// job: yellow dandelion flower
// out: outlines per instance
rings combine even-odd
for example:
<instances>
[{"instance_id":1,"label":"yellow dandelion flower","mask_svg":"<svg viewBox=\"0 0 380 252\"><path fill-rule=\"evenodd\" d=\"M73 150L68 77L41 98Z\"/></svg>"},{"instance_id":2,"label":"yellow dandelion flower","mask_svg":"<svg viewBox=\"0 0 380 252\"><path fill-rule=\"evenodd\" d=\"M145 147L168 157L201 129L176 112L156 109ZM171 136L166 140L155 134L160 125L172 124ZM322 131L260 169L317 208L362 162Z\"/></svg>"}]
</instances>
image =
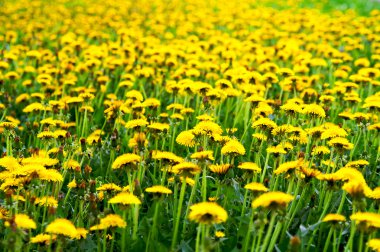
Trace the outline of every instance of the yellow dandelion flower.
<instances>
[{"instance_id":1,"label":"yellow dandelion flower","mask_svg":"<svg viewBox=\"0 0 380 252\"><path fill-rule=\"evenodd\" d=\"M339 127L332 127L328 129L327 129L321 134L321 138L322 140L327 139L329 139L337 137L346 137L348 134L345 130Z\"/></svg>"},{"instance_id":2,"label":"yellow dandelion flower","mask_svg":"<svg viewBox=\"0 0 380 252\"><path fill-rule=\"evenodd\" d=\"M17 124L12 122L0 122L0 128L3 128L9 130L15 129L17 126Z\"/></svg>"},{"instance_id":3,"label":"yellow dandelion flower","mask_svg":"<svg viewBox=\"0 0 380 252\"><path fill-rule=\"evenodd\" d=\"M45 231L48 233L53 234L66 236L71 238L75 238L77 235L77 230L73 223L69 220L61 218L54 220L52 223L48 224Z\"/></svg>"},{"instance_id":4,"label":"yellow dandelion flower","mask_svg":"<svg viewBox=\"0 0 380 252\"><path fill-rule=\"evenodd\" d=\"M33 237L31 237L30 242L33 243L43 243L47 245L52 241L55 241L57 237L56 235L44 234L39 234Z\"/></svg>"},{"instance_id":5,"label":"yellow dandelion flower","mask_svg":"<svg viewBox=\"0 0 380 252\"><path fill-rule=\"evenodd\" d=\"M367 244L368 246L368 247L377 252L380 252L380 239L376 238L372 238L374 239L370 239Z\"/></svg>"},{"instance_id":6,"label":"yellow dandelion flower","mask_svg":"<svg viewBox=\"0 0 380 252\"><path fill-rule=\"evenodd\" d=\"M266 192L270 190L261 183L253 182L251 183L250 183L244 186L245 189L255 192Z\"/></svg>"},{"instance_id":7,"label":"yellow dandelion flower","mask_svg":"<svg viewBox=\"0 0 380 252\"><path fill-rule=\"evenodd\" d=\"M277 191L279 192L268 192L261 195L252 202L252 207L255 208L263 207L264 208L274 208L272 209L282 208L286 207L294 198L294 196L281 192Z\"/></svg>"},{"instance_id":8,"label":"yellow dandelion flower","mask_svg":"<svg viewBox=\"0 0 380 252\"><path fill-rule=\"evenodd\" d=\"M280 108L286 112L291 115L293 115L297 114L302 113L302 107L299 105L295 103L287 102L287 103L281 106Z\"/></svg>"},{"instance_id":9,"label":"yellow dandelion flower","mask_svg":"<svg viewBox=\"0 0 380 252\"><path fill-rule=\"evenodd\" d=\"M190 207L190 212L188 218L191 220L201 224L208 224L206 225L221 223L226 221L228 217L228 215L225 209L224 209L216 203L214 202L203 202L201 203L195 204Z\"/></svg>"},{"instance_id":10,"label":"yellow dandelion flower","mask_svg":"<svg viewBox=\"0 0 380 252\"><path fill-rule=\"evenodd\" d=\"M171 163L176 164L183 162L184 159L180 157L171 152L161 151L156 150L152 152L152 159L161 160Z\"/></svg>"},{"instance_id":11,"label":"yellow dandelion flower","mask_svg":"<svg viewBox=\"0 0 380 252\"><path fill-rule=\"evenodd\" d=\"M252 137L253 137L258 140L261 141L265 141L267 140L267 136L263 134L259 133L254 133L253 135L252 133Z\"/></svg>"},{"instance_id":12,"label":"yellow dandelion flower","mask_svg":"<svg viewBox=\"0 0 380 252\"><path fill-rule=\"evenodd\" d=\"M344 216L340 214L339 214L329 213L331 214L327 214L322 220L322 222L333 222L331 223L345 222L346 220L345 216Z\"/></svg>"},{"instance_id":13,"label":"yellow dandelion flower","mask_svg":"<svg viewBox=\"0 0 380 252\"><path fill-rule=\"evenodd\" d=\"M36 224L33 219L31 219L28 215L24 214L16 214L14 218L15 222L17 227L21 229L36 229Z\"/></svg>"},{"instance_id":14,"label":"yellow dandelion flower","mask_svg":"<svg viewBox=\"0 0 380 252\"><path fill-rule=\"evenodd\" d=\"M245 155L245 151L246 152L244 147L239 141L235 140L231 140L228 142L222 147L221 152L224 155Z\"/></svg>"},{"instance_id":15,"label":"yellow dandelion flower","mask_svg":"<svg viewBox=\"0 0 380 252\"><path fill-rule=\"evenodd\" d=\"M135 204L141 204L140 198L139 200L135 195L134 195L130 193L126 192L122 192L113 197L107 203L114 204L130 205Z\"/></svg>"},{"instance_id":16,"label":"yellow dandelion flower","mask_svg":"<svg viewBox=\"0 0 380 252\"><path fill-rule=\"evenodd\" d=\"M63 177L59 171L52 169L44 169L39 172L38 176L40 180L44 180L54 182L61 182L63 181Z\"/></svg>"},{"instance_id":17,"label":"yellow dandelion flower","mask_svg":"<svg viewBox=\"0 0 380 252\"><path fill-rule=\"evenodd\" d=\"M71 159L67 161L66 161L63 166L64 170L65 169L77 170L80 169L80 165L78 161Z\"/></svg>"},{"instance_id":18,"label":"yellow dandelion flower","mask_svg":"<svg viewBox=\"0 0 380 252\"><path fill-rule=\"evenodd\" d=\"M371 191L371 190L366 183L364 179L363 180L357 179L359 180L354 179L346 183L342 186L342 189L348 193L354 198L361 198Z\"/></svg>"},{"instance_id":19,"label":"yellow dandelion flower","mask_svg":"<svg viewBox=\"0 0 380 252\"><path fill-rule=\"evenodd\" d=\"M208 166L211 171L217 174L223 174L227 173L227 172L232 166L229 164L213 164L215 165L210 165Z\"/></svg>"},{"instance_id":20,"label":"yellow dandelion flower","mask_svg":"<svg viewBox=\"0 0 380 252\"><path fill-rule=\"evenodd\" d=\"M185 130L187 131L183 131L177 136L176 141L179 144L188 147L194 147L196 143L195 141L195 137L191 130Z\"/></svg>"},{"instance_id":21,"label":"yellow dandelion flower","mask_svg":"<svg viewBox=\"0 0 380 252\"><path fill-rule=\"evenodd\" d=\"M213 151L205 150L206 151L201 151L193 153L190 157L190 158L200 160L200 161L203 160L210 160L210 161L214 160L213 153Z\"/></svg>"},{"instance_id":22,"label":"yellow dandelion flower","mask_svg":"<svg viewBox=\"0 0 380 252\"><path fill-rule=\"evenodd\" d=\"M6 169L6 170L11 171L15 170L21 167L21 165L16 158L10 156L6 156L1 158L0 159L0 166Z\"/></svg>"},{"instance_id":23,"label":"yellow dandelion flower","mask_svg":"<svg viewBox=\"0 0 380 252\"><path fill-rule=\"evenodd\" d=\"M41 133L37 134L37 138L42 139L52 139L57 138L56 134L54 132L46 131L42 131L44 132L39 132Z\"/></svg>"},{"instance_id":24,"label":"yellow dandelion flower","mask_svg":"<svg viewBox=\"0 0 380 252\"><path fill-rule=\"evenodd\" d=\"M92 231L97 230L101 230L105 229L118 227L123 228L125 228L127 224L126 223L119 215L115 214L110 214L105 217L101 219L100 220L100 224L90 227L91 232Z\"/></svg>"},{"instance_id":25,"label":"yellow dandelion flower","mask_svg":"<svg viewBox=\"0 0 380 252\"><path fill-rule=\"evenodd\" d=\"M68 183L67 187L70 188L76 188L77 186L77 182L76 184L75 178L70 182Z\"/></svg>"},{"instance_id":26,"label":"yellow dandelion flower","mask_svg":"<svg viewBox=\"0 0 380 252\"><path fill-rule=\"evenodd\" d=\"M326 116L325 110L319 105L315 104L307 104L306 106L305 104L302 110L302 113L308 115L313 116L311 117L316 117L325 118Z\"/></svg>"},{"instance_id":27,"label":"yellow dandelion flower","mask_svg":"<svg viewBox=\"0 0 380 252\"><path fill-rule=\"evenodd\" d=\"M142 127L148 125L148 123L146 119L133 119L135 120L131 120L126 123L125 126L128 129L130 129Z\"/></svg>"},{"instance_id":28,"label":"yellow dandelion flower","mask_svg":"<svg viewBox=\"0 0 380 252\"><path fill-rule=\"evenodd\" d=\"M271 146L266 149L266 150L268 153L272 153L276 155L280 154L284 154L288 153L286 151L281 144L276 146Z\"/></svg>"},{"instance_id":29,"label":"yellow dandelion flower","mask_svg":"<svg viewBox=\"0 0 380 252\"><path fill-rule=\"evenodd\" d=\"M328 148L325 146L317 146L313 148L311 154L314 155L322 155L329 154L330 152L329 148Z\"/></svg>"},{"instance_id":30,"label":"yellow dandelion flower","mask_svg":"<svg viewBox=\"0 0 380 252\"><path fill-rule=\"evenodd\" d=\"M262 169L255 163L251 162L244 162L240 164L239 163L238 168L239 168L243 170L245 170L255 172L261 172Z\"/></svg>"},{"instance_id":31,"label":"yellow dandelion flower","mask_svg":"<svg viewBox=\"0 0 380 252\"><path fill-rule=\"evenodd\" d=\"M44 196L40 198L37 198L34 203L37 205L42 206L56 207L58 206L58 202L54 197L50 196Z\"/></svg>"},{"instance_id":32,"label":"yellow dandelion flower","mask_svg":"<svg viewBox=\"0 0 380 252\"><path fill-rule=\"evenodd\" d=\"M193 129L193 134L197 136L198 135L206 135L211 136L217 134L221 135L223 131L220 125L211 121L200 121Z\"/></svg>"},{"instance_id":33,"label":"yellow dandelion flower","mask_svg":"<svg viewBox=\"0 0 380 252\"><path fill-rule=\"evenodd\" d=\"M362 225L368 229L369 228L380 228L380 214L376 213L368 212L359 212L352 214L350 217L351 220L356 222L358 224Z\"/></svg>"},{"instance_id":34,"label":"yellow dandelion flower","mask_svg":"<svg viewBox=\"0 0 380 252\"><path fill-rule=\"evenodd\" d=\"M158 185L154 185L156 186L152 186L145 189L145 191L149 193L160 194L172 194L172 190L171 190L168 188L164 186Z\"/></svg>"},{"instance_id":35,"label":"yellow dandelion flower","mask_svg":"<svg viewBox=\"0 0 380 252\"><path fill-rule=\"evenodd\" d=\"M194 174L200 173L201 172L201 168L197 165L193 163L189 162L183 162L176 165L171 168L173 172L173 173L180 174L185 173L185 175Z\"/></svg>"},{"instance_id":36,"label":"yellow dandelion flower","mask_svg":"<svg viewBox=\"0 0 380 252\"><path fill-rule=\"evenodd\" d=\"M298 159L300 160L286 162L279 165L277 169L275 171L274 169L274 174L278 174L287 173L290 171L300 169L304 163L303 159Z\"/></svg>"},{"instance_id":37,"label":"yellow dandelion flower","mask_svg":"<svg viewBox=\"0 0 380 252\"><path fill-rule=\"evenodd\" d=\"M25 113L29 113L41 111L49 111L52 109L49 107L47 107L40 103L33 103L29 105L24 108L23 111Z\"/></svg>"},{"instance_id":38,"label":"yellow dandelion flower","mask_svg":"<svg viewBox=\"0 0 380 252\"><path fill-rule=\"evenodd\" d=\"M59 162L59 160L54 158L44 157L39 157L33 156L35 157L30 157L22 159L21 162L24 165L41 165L47 167L51 167L57 165Z\"/></svg>"},{"instance_id":39,"label":"yellow dandelion flower","mask_svg":"<svg viewBox=\"0 0 380 252\"><path fill-rule=\"evenodd\" d=\"M357 160L355 161L351 161L347 163L344 167L347 168L361 168L370 164L369 163L367 160Z\"/></svg>"},{"instance_id":40,"label":"yellow dandelion flower","mask_svg":"<svg viewBox=\"0 0 380 252\"><path fill-rule=\"evenodd\" d=\"M77 234L75 238L79 240L80 239L86 239L87 235L89 231L84 228L77 228Z\"/></svg>"},{"instance_id":41,"label":"yellow dandelion flower","mask_svg":"<svg viewBox=\"0 0 380 252\"><path fill-rule=\"evenodd\" d=\"M170 124L164 123L159 123L155 122L157 123L153 123L147 126L149 130L150 129L158 132L167 131L168 131L170 126L168 125Z\"/></svg>"},{"instance_id":42,"label":"yellow dandelion flower","mask_svg":"<svg viewBox=\"0 0 380 252\"><path fill-rule=\"evenodd\" d=\"M268 118L261 118L252 123L252 128L260 128L264 130L270 130L270 131L276 127L277 127L277 124Z\"/></svg>"},{"instance_id":43,"label":"yellow dandelion flower","mask_svg":"<svg viewBox=\"0 0 380 252\"><path fill-rule=\"evenodd\" d=\"M134 165L142 160L140 156L135 154L127 153L128 154L124 154L116 158L112 165L112 169L119 169L126 166L127 165Z\"/></svg>"},{"instance_id":44,"label":"yellow dandelion flower","mask_svg":"<svg viewBox=\"0 0 380 252\"><path fill-rule=\"evenodd\" d=\"M348 150L353 149L354 145L348 141L348 139L341 137L335 137L328 141L328 145L338 149L339 150L345 149Z\"/></svg>"},{"instance_id":45,"label":"yellow dandelion flower","mask_svg":"<svg viewBox=\"0 0 380 252\"><path fill-rule=\"evenodd\" d=\"M216 231L215 233L215 237L221 239L219 238L224 238L225 237L225 233L221 231Z\"/></svg>"}]
</instances>

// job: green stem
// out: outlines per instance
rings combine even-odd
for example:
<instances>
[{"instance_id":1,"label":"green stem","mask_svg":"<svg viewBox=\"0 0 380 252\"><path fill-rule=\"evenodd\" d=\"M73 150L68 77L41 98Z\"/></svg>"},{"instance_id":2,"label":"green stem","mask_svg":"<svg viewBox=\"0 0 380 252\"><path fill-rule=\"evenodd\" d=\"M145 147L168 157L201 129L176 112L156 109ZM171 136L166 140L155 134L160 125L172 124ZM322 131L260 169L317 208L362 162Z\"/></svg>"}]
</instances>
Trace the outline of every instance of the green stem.
<instances>
[{"instance_id":1,"label":"green stem","mask_svg":"<svg viewBox=\"0 0 380 252\"><path fill-rule=\"evenodd\" d=\"M337 246L337 238L336 229L334 226L333 233L333 252L337 252L339 248Z\"/></svg>"},{"instance_id":2,"label":"green stem","mask_svg":"<svg viewBox=\"0 0 380 252\"><path fill-rule=\"evenodd\" d=\"M122 239L121 243L122 241L121 251L126 251L125 248L126 236L126 232L127 228L124 228L122 234ZM124 210L123 213L123 220L125 220L126 222L127 216L127 210ZM116 238L114 237L113 237L114 239Z\"/></svg>"},{"instance_id":3,"label":"green stem","mask_svg":"<svg viewBox=\"0 0 380 252\"><path fill-rule=\"evenodd\" d=\"M259 251L262 238L265 226L263 222L260 227L259 233L257 241L257 244L255 239L253 240L251 248L251 252L253 252L255 250L257 252Z\"/></svg>"},{"instance_id":4,"label":"green stem","mask_svg":"<svg viewBox=\"0 0 380 252\"><path fill-rule=\"evenodd\" d=\"M135 240L137 239L138 222L139 214L139 205L135 205L133 208L134 213L133 214L133 230L132 239Z\"/></svg>"},{"instance_id":5,"label":"green stem","mask_svg":"<svg viewBox=\"0 0 380 252\"><path fill-rule=\"evenodd\" d=\"M189 200L188 200L186 209L185 216L188 216L189 210L192 203L193 198L195 194L195 192L197 188L199 178L199 174L197 174L195 178L195 183L193 187L192 188ZM188 222L184 221L183 223L182 234L184 233L186 228L186 223Z\"/></svg>"},{"instance_id":6,"label":"green stem","mask_svg":"<svg viewBox=\"0 0 380 252\"><path fill-rule=\"evenodd\" d=\"M177 210L177 214L175 222L173 237L172 239L171 250L174 251L175 246L177 242L178 232L179 225L181 216L182 208L186 187L186 177L184 176L182 180L182 184L181 188L179 201Z\"/></svg>"},{"instance_id":7,"label":"green stem","mask_svg":"<svg viewBox=\"0 0 380 252\"><path fill-rule=\"evenodd\" d=\"M253 228L253 222L254 212L252 209L252 214L251 214L249 223L248 228L248 230L245 235L245 240L244 244L243 249L244 252L247 251L249 242L250 241L251 233L251 232ZM240 231L240 227L239 230L237 231Z\"/></svg>"},{"instance_id":8,"label":"green stem","mask_svg":"<svg viewBox=\"0 0 380 252\"><path fill-rule=\"evenodd\" d=\"M196 241L195 252L199 252L200 250L200 243L199 245L200 241L200 236L202 228L203 230L202 224L199 224L197 232Z\"/></svg>"},{"instance_id":9,"label":"green stem","mask_svg":"<svg viewBox=\"0 0 380 252\"><path fill-rule=\"evenodd\" d=\"M206 246L206 240L208 240L209 236L209 234L210 226L206 224L204 227L203 231L204 231L202 242L202 251L209 251L207 247Z\"/></svg>"},{"instance_id":10,"label":"green stem","mask_svg":"<svg viewBox=\"0 0 380 252\"><path fill-rule=\"evenodd\" d=\"M271 238L275 222L277 214L278 213L272 213L270 221L268 230L267 231L266 235L264 239L264 243L263 244L260 251L262 252L266 252L267 251L267 247Z\"/></svg>"},{"instance_id":11,"label":"green stem","mask_svg":"<svg viewBox=\"0 0 380 252\"><path fill-rule=\"evenodd\" d=\"M265 176L266 172L269 159L269 153L268 151L266 157L265 161L264 168L260 181L262 183L263 183Z\"/></svg>"},{"instance_id":12,"label":"green stem","mask_svg":"<svg viewBox=\"0 0 380 252\"><path fill-rule=\"evenodd\" d=\"M353 246L355 233L356 229L356 225L354 221L351 221L351 226L349 239L346 248L345 246L345 251L353 251ZM355 205L353 205L352 208L352 213L355 213L356 209L355 210Z\"/></svg>"},{"instance_id":13,"label":"green stem","mask_svg":"<svg viewBox=\"0 0 380 252\"><path fill-rule=\"evenodd\" d=\"M273 250L276 243L278 237L281 231L282 227L282 223L277 223L275 230L272 237L267 251L271 252Z\"/></svg>"},{"instance_id":14,"label":"green stem","mask_svg":"<svg viewBox=\"0 0 380 252\"><path fill-rule=\"evenodd\" d=\"M103 232L103 242L102 246L103 244L102 251L104 252L108 251L106 249L106 239L107 241L106 233L106 229L104 229Z\"/></svg>"},{"instance_id":15,"label":"green stem","mask_svg":"<svg viewBox=\"0 0 380 252\"><path fill-rule=\"evenodd\" d=\"M364 236L364 232L360 232L359 243L359 247L358 252L362 252L363 250L363 244Z\"/></svg>"},{"instance_id":16,"label":"green stem","mask_svg":"<svg viewBox=\"0 0 380 252\"><path fill-rule=\"evenodd\" d=\"M333 228L330 228L326 241L323 251L323 252L327 252L329 248L331 236L333 231Z\"/></svg>"},{"instance_id":17,"label":"green stem","mask_svg":"<svg viewBox=\"0 0 380 252\"><path fill-rule=\"evenodd\" d=\"M205 202L207 198L207 179L206 181L207 171L206 164L203 165L202 182L202 198L203 202Z\"/></svg>"}]
</instances>

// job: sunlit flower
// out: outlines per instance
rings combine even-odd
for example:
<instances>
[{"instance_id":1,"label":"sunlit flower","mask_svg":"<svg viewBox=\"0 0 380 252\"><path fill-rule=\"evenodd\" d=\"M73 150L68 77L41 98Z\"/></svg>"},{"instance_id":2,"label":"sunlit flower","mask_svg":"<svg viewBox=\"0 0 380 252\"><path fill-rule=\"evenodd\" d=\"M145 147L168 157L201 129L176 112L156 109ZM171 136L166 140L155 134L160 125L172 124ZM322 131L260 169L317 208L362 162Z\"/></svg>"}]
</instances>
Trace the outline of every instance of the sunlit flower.
<instances>
[{"instance_id":1,"label":"sunlit flower","mask_svg":"<svg viewBox=\"0 0 380 252\"><path fill-rule=\"evenodd\" d=\"M141 201L134 195L130 193L126 192L122 192L113 197L107 203L114 204L130 205L135 204L141 204Z\"/></svg>"},{"instance_id":2,"label":"sunlit flower","mask_svg":"<svg viewBox=\"0 0 380 252\"><path fill-rule=\"evenodd\" d=\"M65 163L63 166L65 169L77 170L80 169L80 165L78 161L71 159L69 160L66 162Z\"/></svg>"},{"instance_id":3,"label":"sunlit flower","mask_svg":"<svg viewBox=\"0 0 380 252\"><path fill-rule=\"evenodd\" d=\"M214 160L213 153L213 151L210 151L206 150L208 151L204 150L206 151L201 151L193 153L190 157L193 159L196 159L201 161L204 160L210 160L210 161Z\"/></svg>"},{"instance_id":4,"label":"sunlit flower","mask_svg":"<svg viewBox=\"0 0 380 252\"><path fill-rule=\"evenodd\" d=\"M195 204L190 207L190 212L188 218L193 221L197 222L201 224L215 224L224 222L227 220L228 216L227 212L220 206L216 203L212 202L204 202L196 204Z\"/></svg>"},{"instance_id":5,"label":"sunlit flower","mask_svg":"<svg viewBox=\"0 0 380 252\"><path fill-rule=\"evenodd\" d=\"M276 155L281 154L285 154L287 153L285 149L280 145L276 145L278 146L271 146L267 148L267 152L270 153L272 153Z\"/></svg>"},{"instance_id":6,"label":"sunlit flower","mask_svg":"<svg viewBox=\"0 0 380 252\"><path fill-rule=\"evenodd\" d=\"M380 228L380 214L369 212L359 212L352 214L350 217L350 219L356 222L357 224L365 226L365 229L372 228Z\"/></svg>"},{"instance_id":7,"label":"sunlit flower","mask_svg":"<svg viewBox=\"0 0 380 252\"><path fill-rule=\"evenodd\" d=\"M107 192L116 191L121 191L122 189L121 187L113 183L106 183L108 184L104 184L96 188L97 191L109 191Z\"/></svg>"},{"instance_id":8,"label":"sunlit flower","mask_svg":"<svg viewBox=\"0 0 380 252\"><path fill-rule=\"evenodd\" d=\"M281 192L268 192L261 195L252 202L252 207L255 208L261 207L266 208L274 208L272 209L282 208L286 207L294 198L294 196Z\"/></svg>"},{"instance_id":9,"label":"sunlit flower","mask_svg":"<svg viewBox=\"0 0 380 252\"><path fill-rule=\"evenodd\" d=\"M28 215L24 214L16 214L14 218L15 222L17 227L23 229L36 229L36 224Z\"/></svg>"},{"instance_id":10,"label":"sunlit flower","mask_svg":"<svg viewBox=\"0 0 380 252\"><path fill-rule=\"evenodd\" d=\"M183 162L176 165L171 168L174 173L182 174L183 172L187 177L187 175L192 174L196 174L201 172L201 168L197 165L193 163L189 162Z\"/></svg>"},{"instance_id":11,"label":"sunlit flower","mask_svg":"<svg viewBox=\"0 0 380 252\"><path fill-rule=\"evenodd\" d=\"M195 141L195 137L191 130L186 130L188 131L183 131L177 136L176 141L179 144L188 147L194 147L196 143Z\"/></svg>"},{"instance_id":12,"label":"sunlit flower","mask_svg":"<svg viewBox=\"0 0 380 252\"><path fill-rule=\"evenodd\" d=\"M112 165L112 169L119 169L126 166L130 165L134 165L139 162L140 162L141 158L140 156L135 154L127 153L128 154L124 154L116 158Z\"/></svg>"},{"instance_id":13,"label":"sunlit flower","mask_svg":"<svg viewBox=\"0 0 380 252\"><path fill-rule=\"evenodd\" d=\"M380 250L380 239L376 238L372 238L374 239L370 239L367 244L369 248L370 247L373 250L377 252L379 252Z\"/></svg>"},{"instance_id":14,"label":"sunlit flower","mask_svg":"<svg viewBox=\"0 0 380 252\"><path fill-rule=\"evenodd\" d=\"M84 228L77 228L77 234L75 238L78 239L86 239L87 235L89 231Z\"/></svg>"},{"instance_id":15,"label":"sunlit flower","mask_svg":"<svg viewBox=\"0 0 380 252\"><path fill-rule=\"evenodd\" d=\"M215 165L209 165L209 169L213 172L219 174L223 174L227 173L227 172L231 167L231 165L229 164L217 164Z\"/></svg>"},{"instance_id":16,"label":"sunlit flower","mask_svg":"<svg viewBox=\"0 0 380 252\"><path fill-rule=\"evenodd\" d=\"M45 206L56 207L58 206L58 202L54 197L50 196L42 196L44 197L38 198L36 199L34 203L37 205L38 204L40 206Z\"/></svg>"},{"instance_id":17,"label":"sunlit flower","mask_svg":"<svg viewBox=\"0 0 380 252\"><path fill-rule=\"evenodd\" d=\"M255 128L260 128L264 130L271 130L276 127L277 127L277 124L268 118L261 118L254 122L253 121L252 127Z\"/></svg>"},{"instance_id":18,"label":"sunlit flower","mask_svg":"<svg viewBox=\"0 0 380 252\"><path fill-rule=\"evenodd\" d=\"M54 242L55 241L57 237L56 235L44 234L39 234L33 237L31 237L30 242L33 243L43 243L47 245L52 241Z\"/></svg>"},{"instance_id":19,"label":"sunlit flower","mask_svg":"<svg viewBox=\"0 0 380 252\"><path fill-rule=\"evenodd\" d=\"M346 220L345 216L344 216L340 214L336 214L330 213L331 214L327 214L322 220L322 222L333 222L331 223L345 222Z\"/></svg>"},{"instance_id":20,"label":"sunlit flower","mask_svg":"<svg viewBox=\"0 0 380 252\"><path fill-rule=\"evenodd\" d=\"M246 162L239 164L238 167L239 168L243 170L249 171L256 172L256 173L261 172L262 169L255 163L251 162Z\"/></svg>"},{"instance_id":21,"label":"sunlit flower","mask_svg":"<svg viewBox=\"0 0 380 252\"><path fill-rule=\"evenodd\" d=\"M303 159L298 159L300 160L286 162L281 164L277 169L273 171L274 174L278 174L285 173L289 172L291 170L295 170L301 168L301 167L304 163Z\"/></svg>"},{"instance_id":22,"label":"sunlit flower","mask_svg":"<svg viewBox=\"0 0 380 252\"><path fill-rule=\"evenodd\" d=\"M172 194L172 190L169 189L169 188L159 185L155 185L157 186L152 186L145 189L146 192L156 194Z\"/></svg>"},{"instance_id":23,"label":"sunlit flower","mask_svg":"<svg viewBox=\"0 0 380 252\"><path fill-rule=\"evenodd\" d=\"M261 183L253 182L251 183L250 183L244 186L245 189L255 192L266 192L270 190L262 184Z\"/></svg>"},{"instance_id":24,"label":"sunlit flower","mask_svg":"<svg viewBox=\"0 0 380 252\"><path fill-rule=\"evenodd\" d=\"M348 150L352 149L354 146L353 144L348 141L348 139L340 137L334 137L336 138L332 138L328 143L328 145L337 148L339 150L345 149Z\"/></svg>"},{"instance_id":25,"label":"sunlit flower","mask_svg":"<svg viewBox=\"0 0 380 252\"><path fill-rule=\"evenodd\" d=\"M92 231L96 230L100 230L117 227L124 228L126 227L126 223L119 215L115 214L110 214L104 217L105 218L100 219L100 224L90 227L91 232Z\"/></svg>"},{"instance_id":26,"label":"sunlit flower","mask_svg":"<svg viewBox=\"0 0 380 252\"><path fill-rule=\"evenodd\" d=\"M55 220L49 224L47 226L45 230L48 233L53 234L66 236L71 238L75 238L77 235L77 230L76 228L70 220L60 218Z\"/></svg>"},{"instance_id":27,"label":"sunlit flower","mask_svg":"<svg viewBox=\"0 0 380 252\"><path fill-rule=\"evenodd\" d=\"M174 164L177 164L183 162L183 158L179 157L173 153L171 152L160 151L156 150L157 151L153 151L152 155L152 159L161 160Z\"/></svg>"},{"instance_id":28,"label":"sunlit flower","mask_svg":"<svg viewBox=\"0 0 380 252\"><path fill-rule=\"evenodd\" d=\"M244 147L239 141L235 140L231 140L225 144L222 148L221 151L223 155L234 155L232 156L239 155L244 155L245 153L245 149Z\"/></svg>"},{"instance_id":29,"label":"sunlit flower","mask_svg":"<svg viewBox=\"0 0 380 252\"><path fill-rule=\"evenodd\" d=\"M195 126L193 130L193 134L197 136L198 135L206 135L211 136L217 134L217 135L221 135L223 132L222 128L217 124L213 122L209 121L202 121L195 125Z\"/></svg>"},{"instance_id":30,"label":"sunlit flower","mask_svg":"<svg viewBox=\"0 0 380 252\"><path fill-rule=\"evenodd\" d=\"M221 231L216 231L215 234L216 239L217 238L221 238L225 237L225 233Z\"/></svg>"},{"instance_id":31,"label":"sunlit flower","mask_svg":"<svg viewBox=\"0 0 380 252\"><path fill-rule=\"evenodd\" d=\"M302 113L308 115L312 116L313 117L325 118L326 116L326 114L323 108L320 106L316 104L307 104L309 105L304 105L303 110L302 108Z\"/></svg>"}]
</instances>

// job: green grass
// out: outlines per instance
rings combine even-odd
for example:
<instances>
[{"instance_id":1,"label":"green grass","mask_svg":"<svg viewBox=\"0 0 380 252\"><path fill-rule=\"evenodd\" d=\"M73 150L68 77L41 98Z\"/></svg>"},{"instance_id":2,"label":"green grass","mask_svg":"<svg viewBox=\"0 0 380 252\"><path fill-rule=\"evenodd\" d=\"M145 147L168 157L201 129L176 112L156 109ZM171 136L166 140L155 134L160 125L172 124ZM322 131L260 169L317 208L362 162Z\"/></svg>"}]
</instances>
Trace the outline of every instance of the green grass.
<instances>
[{"instance_id":1,"label":"green grass","mask_svg":"<svg viewBox=\"0 0 380 252\"><path fill-rule=\"evenodd\" d=\"M380 9L380 1L376 0L327 0L322 1L314 0L303 0L300 4L301 7L312 8L321 8L323 12L330 12L338 10L339 11L346 11L351 9L357 12L359 15L368 16L372 10Z\"/></svg>"}]
</instances>

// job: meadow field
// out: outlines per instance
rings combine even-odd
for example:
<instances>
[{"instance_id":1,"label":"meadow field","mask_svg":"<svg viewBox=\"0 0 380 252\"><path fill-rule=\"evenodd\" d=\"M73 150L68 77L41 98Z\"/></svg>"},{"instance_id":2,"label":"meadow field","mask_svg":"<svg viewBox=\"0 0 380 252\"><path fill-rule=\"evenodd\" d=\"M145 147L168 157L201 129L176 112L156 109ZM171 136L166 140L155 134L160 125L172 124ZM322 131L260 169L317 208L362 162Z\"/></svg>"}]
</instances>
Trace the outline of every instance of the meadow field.
<instances>
[{"instance_id":1,"label":"meadow field","mask_svg":"<svg viewBox=\"0 0 380 252\"><path fill-rule=\"evenodd\" d=\"M0 4L0 251L166 251L197 252L348 251L380 251L380 1L363 1L243 0L239 1L195 0L119 0L109 1L87 0L34 0L3 0Z\"/></svg>"}]
</instances>

